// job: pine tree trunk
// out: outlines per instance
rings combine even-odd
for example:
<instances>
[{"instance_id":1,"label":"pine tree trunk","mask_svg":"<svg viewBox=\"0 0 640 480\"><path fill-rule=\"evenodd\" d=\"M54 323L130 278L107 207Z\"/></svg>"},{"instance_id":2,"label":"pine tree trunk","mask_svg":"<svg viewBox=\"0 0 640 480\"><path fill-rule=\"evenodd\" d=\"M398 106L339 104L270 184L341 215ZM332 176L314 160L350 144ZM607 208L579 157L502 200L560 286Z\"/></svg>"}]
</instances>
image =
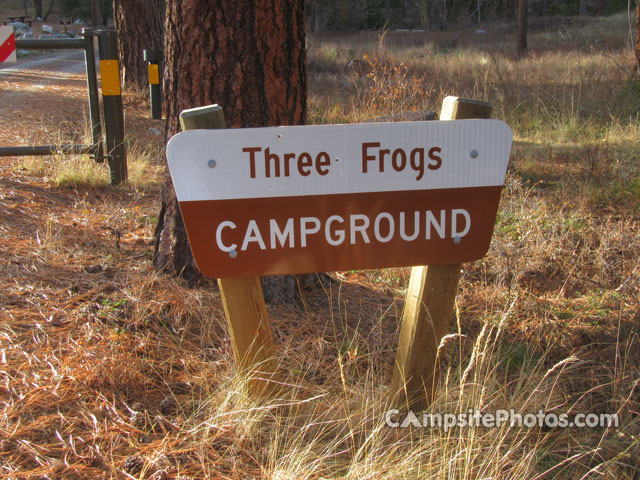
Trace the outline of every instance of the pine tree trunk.
<instances>
[{"instance_id":1,"label":"pine tree trunk","mask_svg":"<svg viewBox=\"0 0 640 480\"><path fill-rule=\"evenodd\" d=\"M579 16L582 17L587 16L587 0L580 0L579 5Z\"/></svg>"},{"instance_id":2,"label":"pine tree trunk","mask_svg":"<svg viewBox=\"0 0 640 480\"><path fill-rule=\"evenodd\" d=\"M35 17L37 18L41 18L43 17L42 0L34 0Z\"/></svg>"},{"instance_id":3,"label":"pine tree trunk","mask_svg":"<svg viewBox=\"0 0 640 480\"><path fill-rule=\"evenodd\" d=\"M447 14L446 1L442 0L430 0L430 9L432 25L436 27L440 30L442 30L446 27L447 19Z\"/></svg>"},{"instance_id":4,"label":"pine tree trunk","mask_svg":"<svg viewBox=\"0 0 640 480\"><path fill-rule=\"evenodd\" d=\"M358 8L358 4L357 0L351 0L351 21L350 30L353 31L357 31L359 27L360 23L360 16L361 12Z\"/></svg>"},{"instance_id":5,"label":"pine tree trunk","mask_svg":"<svg viewBox=\"0 0 640 480\"><path fill-rule=\"evenodd\" d=\"M98 0L90 0L91 11L93 27L98 28L102 23L100 8L100 1Z\"/></svg>"},{"instance_id":6,"label":"pine tree trunk","mask_svg":"<svg viewBox=\"0 0 640 480\"><path fill-rule=\"evenodd\" d=\"M403 0L402 20L402 24L404 28L409 28L410 26L410 18L409 14L410 8L408 1L409 0Z\"/></svg>"},{"instance_id":7,"label":"pine tree trunk","mask_svg":"<svg viewBox=\"0 0 640 480\"><path fill-rule=\"evenodd\" d=\"M517 33L517 53L519 58L525 57L527 52L527 45L528 23L528 0L519 0L518 22Z\"/></svg>"},{"instance_id":8,"label":"pine tree trunk","mask_svg":"<svg viewBox=\"0 0 640 480\"><path fill-rule=\"evenodd\" d=\"M429 24L431 29L435 29L438 24L437 19L438 11L437 7L436 0L430 0L429 3Z\"/></svg>"},{"instance_id":9,"label":"pine tree trunk","mask_svg":"<svg viewBox=\"0 0 640 480\"><path fill-rule=\"evenodd\" d=\"M303 124L305 120L307 87L303 0L183 0L167 0L167 11L165 52L166 64L164 82L167 112L167 139L179 130L179 115L182 110L216 103L223 107L227 128L235 128ZM169 175L166 173L162 193L162 204L155 236L154 264L158 269L183 277L191 284L197 283L201 277L194 263ZM294 277L264 277L263 285L266 300L284 302L293 300L297 289Z\"/></svg>"},{"instance_id":10,"label":"pine tree trunk","mask_svg":"<svg viewBox=\"0 0 640 480\"><path fill-rule=\"evenodd\" d=\"M515 4L516 6L515 0L507 0L507 10L506 15L507 19L512 20L516 19L515 18Z\"/></svg>"},{"instance_id":11,"label":"pine tree trunk","mask_svg":"<svg viewBox=\"0 0 640 480\"><path fill-rule=\"evenodd\" d=\"M51 13L52 10L55 3L55 0L51 0L48 8L45 14L44 13L43 21L47 21L48 18Z\"/></svg>"},{"instance_id":12,"label":"pine tree trunk","mask_svg":"<svg viewBox=\"0 0 640 480\"><path fill-rule=\"evenodd\" d=\"M635 49L636 69L639 75L640 73L640 0L636 6L636 36Z\"/></svg>"},{"instance_id":13,"label":"pine tree trunk","mask_svg":"<svg viewBox=\"0 0 640 480\"><path fill-rule=\"evenodd\" d=\"M541 9L541 16L546 17L548 9L548 0L542 0Z\"/></svg>"},{"instance_id":14,"label":"pine tree trunk","mask_svg":"<svg viewBox=\"0 0 640 480\"><path fill-rule=\"evenodd\" d=\"M385 6L385 28L391 28L391 1L389 0L385 0L384 4Z\"/></svg>"},{"instance_id":15,"label":"pine tree trunk","mask_svg":"<svg viewBox=\"0 0 640 480\"><path fill-rule=\"evenodd\" d=\"M164 35L164 0L114 0L113 5L115 24L118 34L119 49L124 73L124 86L133 86L137 88L145 88L148 83L148 70L143 58L143 50L147 49L152 50L162 51Z\"/></svg>"}]
</instances>

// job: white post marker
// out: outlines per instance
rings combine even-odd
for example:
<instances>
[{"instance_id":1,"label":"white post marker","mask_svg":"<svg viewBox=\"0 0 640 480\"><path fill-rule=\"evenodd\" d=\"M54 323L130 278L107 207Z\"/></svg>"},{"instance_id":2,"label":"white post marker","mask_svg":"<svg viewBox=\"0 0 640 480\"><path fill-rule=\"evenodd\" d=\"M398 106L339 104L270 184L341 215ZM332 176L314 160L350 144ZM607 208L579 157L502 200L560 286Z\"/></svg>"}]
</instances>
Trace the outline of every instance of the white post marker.
<instances>
[{"instance_id":1,"label":"white post marker","mask_svg":"<svg viewBox=\"0 0 640 480\"><path fill-rule=\"evenodd\" d=\"M16 45L14 31L13 26L9 25L7 26L0 26L0 62L17 62L16 49Z\"/></svg>"},{"instance_id":2,"label":"white post marker","mask_svg":"<svg viewBox=\"0 0 640 480\"><path fill-rule=\"evenodd\" d=\"M167 146L168 164L196 263L205 276L222 278L401 266L463 263L481 258L489 248L512 142L512 132L506 124L497 120L462 120L457 121L278 127L222 130L189 130L174 136Z\"/></svg>"}]
</instances>

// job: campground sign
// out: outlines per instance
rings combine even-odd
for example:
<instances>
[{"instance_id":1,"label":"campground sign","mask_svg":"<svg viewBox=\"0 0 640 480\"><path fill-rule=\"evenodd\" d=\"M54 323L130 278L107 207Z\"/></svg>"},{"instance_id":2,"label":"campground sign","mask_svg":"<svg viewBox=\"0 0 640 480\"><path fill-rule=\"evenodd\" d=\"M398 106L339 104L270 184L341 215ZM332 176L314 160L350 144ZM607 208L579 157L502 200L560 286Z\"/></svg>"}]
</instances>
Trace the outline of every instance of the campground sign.
<instances>
[{"instance_id":1,"label":"campground sign","mask_svg":"<svg viewBox=\"0 0 640 480\"><path fill-rule=\"evenodd\" d=\"M497 120L459 120L453 121L281 127L184 131L173 137L167 147L168 164L196 264L203 274L210 277L238 277L418 265L455 264L480 259L489 248L512 143L512 132L506 124Z\"/></svg>"}]
</instances>

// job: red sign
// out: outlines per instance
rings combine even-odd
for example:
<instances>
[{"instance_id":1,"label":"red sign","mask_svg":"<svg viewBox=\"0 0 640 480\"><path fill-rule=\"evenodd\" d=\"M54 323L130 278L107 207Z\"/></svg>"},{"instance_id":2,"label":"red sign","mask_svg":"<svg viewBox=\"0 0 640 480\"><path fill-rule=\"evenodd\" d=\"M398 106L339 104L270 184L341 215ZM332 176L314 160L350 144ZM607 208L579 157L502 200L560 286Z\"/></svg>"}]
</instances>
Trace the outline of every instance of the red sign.
<instances>
[{"instance_id":1,"label":"red sign","mask_svg":"<svg viewBox=\"0 0 640 480\"><path fill-rule=\"evenodd\" d=\"M481 258L489 248L511 145L511 130L503 123L492 119L459 121L224 130L186 131L172 138L167 149L170 170L195 260L203 274L213 277L236 277L431 264L461 263Z\"/></svg>"},{"instance_id":2,"label":"red sign","mask_svg":"<svg viewBox=\"0 0 640 480\"><path fill-rule=\"evenodd\" d=\"M0 26L0 62L17 62L16 51L16 46L15 39L14 30L12 26Z\"/></svg>"}]
</instances>

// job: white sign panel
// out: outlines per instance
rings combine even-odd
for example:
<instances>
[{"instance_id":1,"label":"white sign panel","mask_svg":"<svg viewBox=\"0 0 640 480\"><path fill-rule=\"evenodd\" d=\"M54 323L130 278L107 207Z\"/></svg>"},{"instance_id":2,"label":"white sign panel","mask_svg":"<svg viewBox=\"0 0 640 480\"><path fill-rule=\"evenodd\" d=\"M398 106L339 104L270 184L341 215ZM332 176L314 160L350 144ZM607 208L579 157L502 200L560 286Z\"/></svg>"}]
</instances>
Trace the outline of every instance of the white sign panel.
<instances>
[{"instance_id":1,"label":"white sign panel","mask_svg":"<svg viewBox=\"0 0 640 480\"><path fill-rule=\"evenodd\" d=\"M180 201L256 198L452 188L502 185L507 167L513 135L508 125L498 120L458 120L421 122L279 127L217 130L192 130L179 133L167 145L167 156L175 188Z\"/></svg>"}]
</instances>

